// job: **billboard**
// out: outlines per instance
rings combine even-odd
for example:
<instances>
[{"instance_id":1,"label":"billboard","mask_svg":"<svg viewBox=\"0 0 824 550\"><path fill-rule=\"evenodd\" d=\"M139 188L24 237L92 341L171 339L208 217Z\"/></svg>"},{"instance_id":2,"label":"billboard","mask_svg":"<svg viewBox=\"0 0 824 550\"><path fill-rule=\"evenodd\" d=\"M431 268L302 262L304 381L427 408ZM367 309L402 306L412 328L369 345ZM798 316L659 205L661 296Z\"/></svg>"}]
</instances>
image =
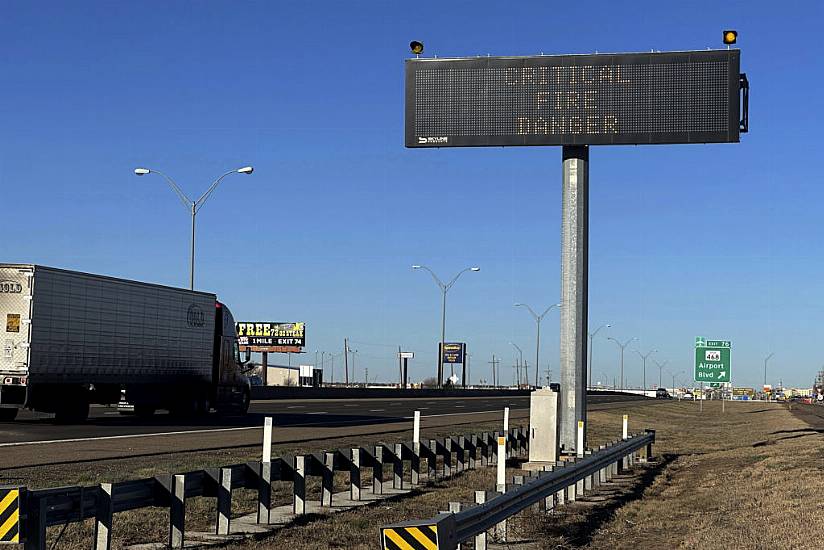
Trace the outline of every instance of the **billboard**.
<instances>
[{"instance_id":1,"label":"billboard","mask_svg":"<svg viewBox=\"0 0 824 550\"><path fill-rule=\"evenodd\" d=\"M271 352L288 352L299 353L305 345L305 323L301 322L292 323L276 322L236 322L236 329L240 351Z\"/></svg>"},{"instance_id":2,"label":"billboard","mask_svg":"<svg viewBox=\"0 0 824 550\"><path fill-rule=\"evenodd\" d=\"M462 364L464 361L466 347L466 343L443 343L443 363Z\"/></svg>"},{"instance_id":3,"label":"billboard","mask_svg":"<svg viewBox=\"0 0 824 550\"><path fill-rule=\"evenodd\" d=\"M683 143L738 142L742 126L746 132L746 120L741 119L740 93L747 101L748 87L745 76L739 73L740 50L731 50L549 56L406 59L405 145L409 147L647 144Z\"/></svg>"}]
</instances>

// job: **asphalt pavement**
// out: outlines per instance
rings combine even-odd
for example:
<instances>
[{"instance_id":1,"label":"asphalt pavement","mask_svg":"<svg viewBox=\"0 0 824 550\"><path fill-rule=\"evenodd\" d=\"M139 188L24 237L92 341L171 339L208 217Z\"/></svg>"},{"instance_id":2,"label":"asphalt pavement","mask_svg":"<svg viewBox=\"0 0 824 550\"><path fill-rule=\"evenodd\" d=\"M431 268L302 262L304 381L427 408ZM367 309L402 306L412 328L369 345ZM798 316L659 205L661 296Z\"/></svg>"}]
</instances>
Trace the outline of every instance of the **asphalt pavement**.
<instances>
[{"instance_id":1,"label":"asphalt pavement","mask_svg":"<svg viewBox=\"0 0 824 550\"><path fill-rule=\"evenodd\" d=\"M259 444L264 417L271 416L276 427L274 442L297 442L352 435L372 435L408 430L415 410L421 411L422 423L431 426L491 421L500 416L503 407L510 406L512 418L528 417L529 397L503 396L499 397L393 399L339 399L254 401L247 416L221 416L213 414L197 419L184 419L161 413L148 420L121 414L112 407L93 407L91 417L86 423L75 425L59 425L54 423L50 415L22 411L17 420L0 424L0 464L21 466L208 449L234 448ZM634 396L594 395L589 397L590 406L605 403L638 398Z\"/></svg>"}]
</instances>

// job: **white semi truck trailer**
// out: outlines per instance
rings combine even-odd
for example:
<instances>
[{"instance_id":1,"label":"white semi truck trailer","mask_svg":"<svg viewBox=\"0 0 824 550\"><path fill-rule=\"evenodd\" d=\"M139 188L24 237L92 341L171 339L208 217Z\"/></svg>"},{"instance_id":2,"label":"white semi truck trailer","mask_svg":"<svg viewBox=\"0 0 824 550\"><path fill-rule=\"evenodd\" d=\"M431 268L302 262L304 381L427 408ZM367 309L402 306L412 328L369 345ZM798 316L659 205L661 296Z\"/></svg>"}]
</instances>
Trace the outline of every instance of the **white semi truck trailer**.
<instances>
[{"instance_id":1,"label":"white semi truck trailer","mask_svg":"<svg viewBox=\"0 0 824 550\"><path fill-rule=\"evenodd\" d=\"M126 398L138 416L151 416L158 408L185 415L205 414L213 408L220 412L246 413L251 395L248 377L244 376L232 314L213 294L41 266L21 264L0 264L0 421L14 420L20 407L55 414L57 422L81 422L88 417L90 403L115 404Z\"/></svg>"}]
</instances>

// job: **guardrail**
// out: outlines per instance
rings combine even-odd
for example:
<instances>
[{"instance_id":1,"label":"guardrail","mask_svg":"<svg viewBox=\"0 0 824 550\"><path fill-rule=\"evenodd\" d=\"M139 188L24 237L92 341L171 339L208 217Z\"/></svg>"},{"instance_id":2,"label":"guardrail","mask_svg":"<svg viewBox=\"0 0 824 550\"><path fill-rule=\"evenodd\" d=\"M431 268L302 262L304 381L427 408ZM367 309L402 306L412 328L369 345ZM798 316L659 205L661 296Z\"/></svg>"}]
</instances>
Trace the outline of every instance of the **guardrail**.
<instances>
[{"instance_id":1,"label":"guardrail","mask_svg":"<svg viewBox=\"0 0 824 550\"><path fill-rule=\"evenodd\" d=\"M381 548L387 550L408 549L445 550L456 550L460 544L474 538L474 550L485 550L487 546L487 532L494 529L498 538L505 538L507 519L529 507L538 505L549 511L607 481L635 462L637 452L639 461L646 462L652 455L652 446L655 441L655 430L646 430L644 434L633 434L624 439L600 446L597 451L586 451L585 456L557 462L555 466L546 466L544 471L533 472L528 482L521 476L516 476L512 485L503 488L503 493L476 492L476 504L464 509L461 503L450 503L450 512L443 512L434 518L404 522L383 527L381 531Z\"/></svg>"},{"instance_id":2,"label":"guardrail","mask_svg":"<svg viewBox=\"0 0 824 550\"><path fill-rule=\"evenodd\" d=\"M292 509L296 517L306 513L306 477L321 477L321 506L331 507L334 493L334 472L349 472L350 500L362 501L362 468L371 469L371 492L382 495L385 483L384 466L392 465L392 488L402 489L420 484L422 459L426 461L427 480L437 480L439 462L441 467L441 479L475 467L477 462L486 465L497 463L499 431L432 439L425 443L405 442L327 451L311 454L280 457L267 462L251 462L164 476L92 486L77 486L32 490L16 486L20 513L15 527L26 550L46 550L46 528L91 519L96 520L91 548L95 550L110 550L114 518L116 513L150 507L169 507L169 546L176 549L184 546L186 500L193 497L208 497L217 499L215 534L228 536L232 519L232 491L241 488L257 490L257 524L270 524L272 508L272 481L292 482ZM507 454L524 454L528 446L527 428L515 427L506 432Z\"/></svg>"}]
</instances>

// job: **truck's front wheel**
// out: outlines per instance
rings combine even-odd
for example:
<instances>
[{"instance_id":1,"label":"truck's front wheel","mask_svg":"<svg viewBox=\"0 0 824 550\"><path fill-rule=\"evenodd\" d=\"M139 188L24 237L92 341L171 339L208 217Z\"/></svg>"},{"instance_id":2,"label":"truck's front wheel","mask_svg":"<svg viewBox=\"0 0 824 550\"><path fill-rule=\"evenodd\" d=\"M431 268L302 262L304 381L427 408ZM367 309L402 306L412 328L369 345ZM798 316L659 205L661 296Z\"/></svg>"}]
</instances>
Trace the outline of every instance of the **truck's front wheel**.
<instances>
[{"instance_id":1,"label":"truck's front wheel","mask_svg":"<svg viewBox=\"0 0 824 550\"><path fill-rule=\"evenodd\" d=\"M14 421L16 417L19 409L15 408L0 408L0 422L9 422Z\"/></svg>"}]
</instances>

